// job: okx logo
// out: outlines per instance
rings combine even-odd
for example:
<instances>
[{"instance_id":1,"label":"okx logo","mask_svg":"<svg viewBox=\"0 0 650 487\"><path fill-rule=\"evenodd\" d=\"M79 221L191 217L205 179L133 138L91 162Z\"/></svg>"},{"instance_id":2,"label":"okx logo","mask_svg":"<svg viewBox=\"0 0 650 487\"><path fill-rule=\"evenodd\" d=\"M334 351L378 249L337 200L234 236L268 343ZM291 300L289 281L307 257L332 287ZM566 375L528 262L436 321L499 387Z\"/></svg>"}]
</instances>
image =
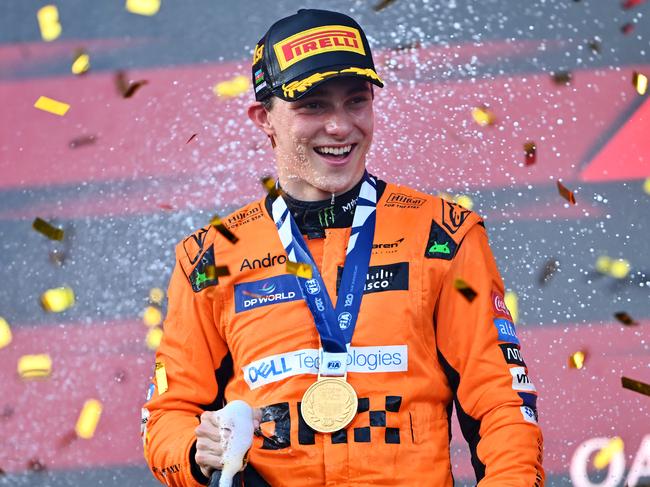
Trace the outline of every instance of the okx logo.
<instances>
[{"instance_id":1,"label":"okx logo","mask_svg":"<svg viewBox=\"0 0 650 487\"><path fill-rule=\"evenodd\" d=\"M248 282L235 285L235 307L237 313L259 307L302 299L301 293L297 279L291 275L281 275L274 277L252 282Z\"/></svg>"},{"instance_id":2,"label":"okx logo","mask_svg":"<svg viewBox=\"0 0 650 487\"><path fill-rule=\"evenodd\" d=\"M398 263L376 266L370 266L366 277L366 281L364 287L364 294L387 291L402 290L408 290L409 278L409 265L407 261ZM339 289L342 275L342 268L339 266L337 280L337 294Z\"/></svg>"}]
</instances>

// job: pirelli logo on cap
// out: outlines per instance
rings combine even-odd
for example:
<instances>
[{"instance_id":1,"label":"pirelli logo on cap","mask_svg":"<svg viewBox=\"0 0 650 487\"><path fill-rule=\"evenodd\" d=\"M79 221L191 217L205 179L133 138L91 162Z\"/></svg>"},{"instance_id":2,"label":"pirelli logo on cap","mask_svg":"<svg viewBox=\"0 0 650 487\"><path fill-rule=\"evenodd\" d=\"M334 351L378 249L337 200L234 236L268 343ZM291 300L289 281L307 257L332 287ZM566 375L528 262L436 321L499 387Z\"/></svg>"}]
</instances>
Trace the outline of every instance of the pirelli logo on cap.
<instances>
[{"instance_id":1,"label":"pirelli logo on cap","mask_svg":"<svg viewBox=\"0 0 650 487\"><path fill-rule=\"evenodd\" d=\"M273 46L281 70L285 70L292 65L314 55L332 51L351 51L365 56L365 51L359 29L337 25L329 25L306 30L293 35L277 43Z\"/></svg>"}]
</instances>

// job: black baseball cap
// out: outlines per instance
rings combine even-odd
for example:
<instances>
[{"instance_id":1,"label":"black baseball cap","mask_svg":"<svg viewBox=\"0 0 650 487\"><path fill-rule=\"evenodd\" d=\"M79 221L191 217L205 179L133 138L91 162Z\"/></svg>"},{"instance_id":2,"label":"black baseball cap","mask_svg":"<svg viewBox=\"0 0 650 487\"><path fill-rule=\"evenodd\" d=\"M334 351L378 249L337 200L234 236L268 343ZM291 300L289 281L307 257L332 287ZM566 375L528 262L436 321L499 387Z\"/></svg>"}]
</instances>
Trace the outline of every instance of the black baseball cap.
<instances>
[{"instance_id":1,"label":"black baseball cap","mask_svg":"<svg viewBox=\"0 0 650 487\"><path fill-rule=\"evenodd\" d=\"M252 77L256 100L261 101L273 95L287 101L296 101L320 84L334 77L359 77L368 81L379 87L384 87L383 82L376 73L370 47L364 32L354 19L344 14L331 11L312 9L301 9L295 14L280 20L273 24L255 47L252 68Z\"/></svg>"}]
</instances>

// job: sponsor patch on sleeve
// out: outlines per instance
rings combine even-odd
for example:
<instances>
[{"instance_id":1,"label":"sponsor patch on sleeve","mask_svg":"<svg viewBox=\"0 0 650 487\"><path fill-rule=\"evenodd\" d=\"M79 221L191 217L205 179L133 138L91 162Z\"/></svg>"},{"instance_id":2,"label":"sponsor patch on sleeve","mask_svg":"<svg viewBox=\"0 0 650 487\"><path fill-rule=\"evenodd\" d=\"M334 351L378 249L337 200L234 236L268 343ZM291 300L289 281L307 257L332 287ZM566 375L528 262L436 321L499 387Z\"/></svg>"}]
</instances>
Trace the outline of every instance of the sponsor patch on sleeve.
<instances>
[{"instance_id":1,"label":"sponsor patch on sleeve","mask_svg":"<svg viewBox=\"0 0 650 487\"><path fill-rule=\"evenodd\" d=\"M199 292L208 287L213 286L218 284L218 278L214 271L215 264L214 251L213 247L211 246L201 257L198 263L189 276L190 283L194 292ZM210 272L209 268L214 269Z\"/></svg>"},{"instance_id":2,"label":"sponsor patch on sleeve","mask_svg":"<svg viewBox=\"0 0 650 487\"><path fill-rule=\"evenodd\" d=\"M526 365L522 356L519 345L508 343L504 344L498 344L503 354L505 360L507 364L516 365L525 367Z\"/></svg>"},{"instance_id":3,"label":"sponsor patch on sleeve","mask_svg":"<svg viewBox=\"0 0 650 487\"><path fill-rule=\"evenodd\" d=\"M491 294L491 298L494 311L496 316L500 317L505 318L510 321L514 321L511 314L506 305L505 300L503 294L496 290L493 290Z\"/></svg>"},{"instance_id":4,"label":"sponsor patch on sleeve","mask_svg":"<svg viewBox=\"0 0 650 487\"><path fill-rule=\"evenodd\" d=\"M513 367L509 369L512 376L512 389L518 391L535 392L536 390L535 386L531 381L526 372L526 367Z\"/></svg>"},{"instance_id":5,"label":"sponsor patch on sleeve","mask_svg":"<svg viewBox=\"0 0 650 487\"><path fill-rule=\"evenodd\" d=\"M520 409L522 415L524 420L531 423L536 424L538 423L538 420L537 411L527 406L521 406Z\"/></svg>"},{"instance_id":6,"label":"sponsor patch on sleeve","mask_svg":"<svg viewBox=\"0 0 650 487\"><path fill-rule=\"evenodd\" d=\"M509 320L497 318L492 321L498 332L498 340L504 342L513 343L519 345L520 343L516 335L516 331L514 323Z\"/></svg>"}]
</instances>

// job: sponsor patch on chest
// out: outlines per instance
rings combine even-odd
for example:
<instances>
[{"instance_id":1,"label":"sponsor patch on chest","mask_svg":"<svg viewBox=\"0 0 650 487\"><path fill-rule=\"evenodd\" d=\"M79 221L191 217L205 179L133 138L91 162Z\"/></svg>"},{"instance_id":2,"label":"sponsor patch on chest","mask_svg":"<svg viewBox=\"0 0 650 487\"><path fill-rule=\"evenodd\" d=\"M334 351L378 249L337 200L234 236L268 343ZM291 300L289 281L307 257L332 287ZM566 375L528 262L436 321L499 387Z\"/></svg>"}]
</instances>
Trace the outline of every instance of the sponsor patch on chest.
<instances>
[{"instance_id":1,"label":"sponsor patch on chest","mask_svg":"<svg viewBox=\"0 0 650 487\"><path fill-rule=\"evenodd\" d=\"M236 284L234 288L235 300L235 309L236 313L251 310L259 307L302 299L302 295L297 278L292 275L282 275L256 281Z\"/></svg>"}]
</instances>

